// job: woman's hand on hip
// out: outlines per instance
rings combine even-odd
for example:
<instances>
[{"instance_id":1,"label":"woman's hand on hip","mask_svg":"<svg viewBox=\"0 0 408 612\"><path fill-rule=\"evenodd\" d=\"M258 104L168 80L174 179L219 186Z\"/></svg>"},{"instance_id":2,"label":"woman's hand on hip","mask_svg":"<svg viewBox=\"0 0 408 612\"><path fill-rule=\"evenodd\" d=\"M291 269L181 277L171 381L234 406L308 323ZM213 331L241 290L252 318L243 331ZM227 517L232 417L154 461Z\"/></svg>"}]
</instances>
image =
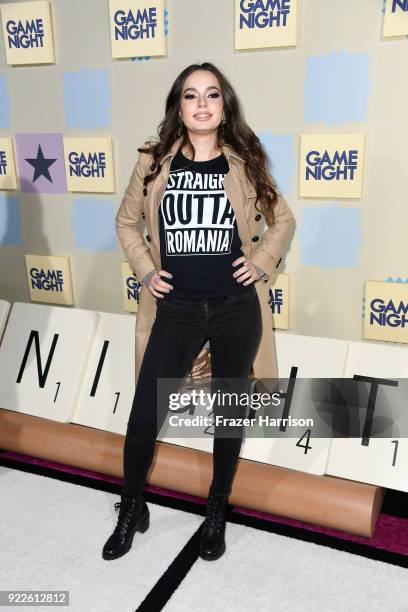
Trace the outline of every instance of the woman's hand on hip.
<instances>
[{"instance_id":1,"label":"woman's hand on hip","mask_svg":"<svg viewBox=\"0 0 408 612\"><path fill-rule=\"evenodd\" d=\"M172 274L164 270L160 270L153 274L148 283L147 287L154 297L163 298L163 293L169 293L173 288L173 286L160 278L160 276L164 276L168 278L172 278Z\"/></svg>"},{"instance_id":2,"label":"woman's hand on hip","mask_svg":"<svg viewBox=\"0 0 408 612\"><path fill-rule=\"evenodd\" d=\"M237 271L233 272L233 277L239 282L243 282L243 285L247 285L258 280L263 276L259 272L255 266L250 260L243 256L235 260L232 265L235 266L242 264Z\"/></svg>"}]
</instances>

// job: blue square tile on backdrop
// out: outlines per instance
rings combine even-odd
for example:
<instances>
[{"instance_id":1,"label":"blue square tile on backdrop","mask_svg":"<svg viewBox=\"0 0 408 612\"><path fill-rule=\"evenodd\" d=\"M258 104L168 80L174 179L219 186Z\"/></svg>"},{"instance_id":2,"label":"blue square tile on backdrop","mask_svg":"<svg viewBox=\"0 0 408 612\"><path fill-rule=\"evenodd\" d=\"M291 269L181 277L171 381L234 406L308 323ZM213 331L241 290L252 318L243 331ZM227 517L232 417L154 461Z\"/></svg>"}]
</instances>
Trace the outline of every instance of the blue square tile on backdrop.
<instances>
[{"instance_id":1,"label":"blue square tile on backdrop","mask_svg":"<svg viewBox=\"0 0 408 612\"><path fill-rule=\"evenodd\" d=\"M334 204L324 204L314 207L304 207L300 226L298 232L298 238L300 246L300 259L302 265L315 265L325 268L331 269L339 267L349 267L356 268L359 264L360 249L363 241L361 225L361 210L357 208L348 208Z\"/></svg>"},{"instance_id":2,"label":"blue square tile on backdrop","mask_svg":"<svg viewBox=\"0 0 408 612\"><path fill-rule=\"evenodd\" d=\"M4 192L0 194L0 246L15 245L21 245L21 218L17 196L8 194Z\"/></svg>"},{"instance_id":3,"label":"blue square tile on backdrop","mask_svg":"<svg viewBox=\"0 0 408 612\"><path fill-rule=\"evenodd\" d=\"M117 251L117 245L115 227L115 203L111 200L93 197L86 197L82 198L73 198L72 203L72 229L74 237L74 243L76 248L80 248L95 252L108 251Z\"/></svg>"},{"instance_id":4,"label":"blue square tile on backdrop","mask_svg":"<svg viewBox=\"0 0 408 612\"><path fill-rule=\"evenodd\" d=\"M279 190L284 194L290 194L292 191L293 180L296 174L295 137L291 134L273 134L267 131L262 131L256 133L269 156L269 169L273 177L278 184Z\"/></svg>"},{"instance_id":5,"label":"blue square tile on backdrop","mask_svg":"<svg viewBox=\"0 0 408 612\"><path fill-rule=\"evenodd\" d=\"M371 54L363 52L332 51L327 54L307 57L306 78L304 85L304 122L322 122L330 125L341 124L352 121L367 121L369 97L372 93L372 83L370 75Z\"/></svg>"},{"instance_id":6,"label":"blue square tile on backdrop","mask_svg":"<svg viewBox=\"0 0 408 612\"><path fill-rule=\"evenodd\" d=\"M4 75L0 75L0 128L4 129L10 127L10 100L6 85L6 79Z\"/></svg>"},{"instance_id":7,"label":"blue square tile on backdrop","mask_svg":"<svg viewBox=\"0 0 408 612\"><path fill-rule=\"evenodd\" d=\"M77 71L64 72L63 79L64 86L63 99L66 125L70 128L93 129L101 127L107 127L111 125L111 111L112 103L108 71L103 69L82 69Z\"/></svg>"}]
</instances>

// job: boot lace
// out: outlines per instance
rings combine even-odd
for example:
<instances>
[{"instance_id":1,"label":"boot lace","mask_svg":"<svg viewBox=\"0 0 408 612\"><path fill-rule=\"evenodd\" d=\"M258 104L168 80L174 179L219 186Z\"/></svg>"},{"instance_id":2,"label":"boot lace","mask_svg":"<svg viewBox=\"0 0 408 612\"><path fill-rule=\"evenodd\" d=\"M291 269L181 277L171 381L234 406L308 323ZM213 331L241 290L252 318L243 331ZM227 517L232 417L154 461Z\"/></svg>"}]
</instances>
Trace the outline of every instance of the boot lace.
<instances>
[{"instance_id":1,"label":"boot lace","mask_svg":"<svg viewBox=\"0 0 408 612\"><path fill-rule=\"evenodd\" d=\"M131 498L129 499L123 499L120 501L115 503L114 506L115 512L119 510L118 522L117 523L116 530L122 531L123 529L127 529L133 513L130 510L134 507L136 503L136 499Z\"/></svg>"},{"instance_id":2,"label":"boot lace","mask_svg":"<svg viewBox=\"0 0 408 612\"><path fill-rule=\"evenodd\" d=\"M137 502L141 502L141 498L137 497L132 498L132 497L128 498L122 498L121 501L115 503L114 506L115 511L122 509L127 509L127 508L132 506L132 504Z\"/></svg>"},{"instance_id":3,"label":"boot lace","mask_svg":"<svg viewBox=\"0 0 408 612\"><path fill-rule=\"evenodd\" d=\"M204 526L204 529L214 529L216 533L220 533L222 524L224 519L224 515L226 500L226 496L222 495L218 495L211 493L208 500L206 518Z\"/></svg>"}]
</instances>

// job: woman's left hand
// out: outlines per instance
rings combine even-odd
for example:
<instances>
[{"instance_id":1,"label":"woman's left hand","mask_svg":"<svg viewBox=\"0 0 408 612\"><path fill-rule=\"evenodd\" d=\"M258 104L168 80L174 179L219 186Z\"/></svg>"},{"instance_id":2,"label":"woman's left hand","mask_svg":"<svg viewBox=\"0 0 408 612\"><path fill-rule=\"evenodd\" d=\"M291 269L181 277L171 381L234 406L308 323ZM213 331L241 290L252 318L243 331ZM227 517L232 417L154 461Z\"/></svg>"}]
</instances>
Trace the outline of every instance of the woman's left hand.
<instances>
[{"instance_id":1,"label":"woman's left hand","mask_svg":"<svg viewBox=\"0 0 408 612\"><path fill-rule=\"evenodd\" d=\"M243 256L233 261L233 266L237 266L240 264L242 264L237 271L233 273L233 277L235 277L238 282L243 282L243 285L247 285L259 279L260 276L253 263L249 260Z\"/></svg>"}]
</instances>

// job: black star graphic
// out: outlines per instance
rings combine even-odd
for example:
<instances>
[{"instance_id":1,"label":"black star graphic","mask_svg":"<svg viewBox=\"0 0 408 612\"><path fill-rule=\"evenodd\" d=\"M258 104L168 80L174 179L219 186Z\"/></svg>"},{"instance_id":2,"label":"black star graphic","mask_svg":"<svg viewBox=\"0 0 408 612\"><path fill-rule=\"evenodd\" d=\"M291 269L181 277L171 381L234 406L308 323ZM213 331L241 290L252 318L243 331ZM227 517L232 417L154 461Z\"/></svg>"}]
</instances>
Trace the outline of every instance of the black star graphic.
<instances>
[{"instance_id":1,"label":"black star graphic","mask_svg":"<svg viewBox=\"0 0 408 612\"><path fill-rule=\"evenodd\" d=\"M58 159L45 159L40 144L38 147L37 158L31 158L25 159L29 164L33 166L35 170L33 179L33 183L42 175L52 183L52 179L48 169Z\"/></svg>"}]
</instances>

